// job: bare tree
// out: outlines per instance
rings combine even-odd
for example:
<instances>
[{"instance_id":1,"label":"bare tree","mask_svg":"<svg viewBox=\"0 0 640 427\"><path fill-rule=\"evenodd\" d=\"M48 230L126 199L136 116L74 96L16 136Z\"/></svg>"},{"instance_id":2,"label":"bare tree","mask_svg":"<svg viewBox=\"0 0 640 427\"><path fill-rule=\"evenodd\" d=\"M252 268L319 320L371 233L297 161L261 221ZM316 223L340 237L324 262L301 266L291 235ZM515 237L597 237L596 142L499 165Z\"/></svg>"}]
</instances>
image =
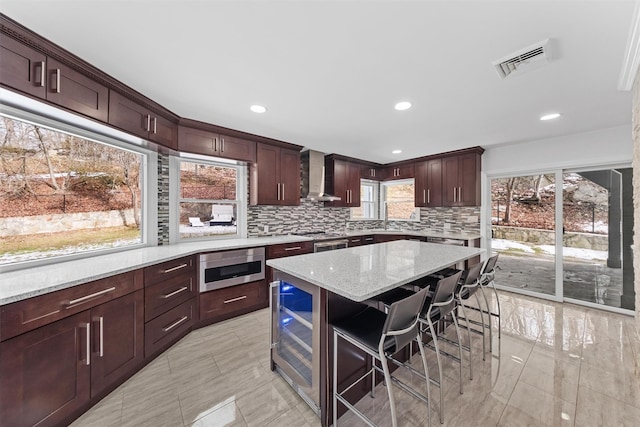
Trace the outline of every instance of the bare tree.
<instances>
[{"instance_id":1,"label":"bare tree","mask_svg":"<svg viewBox=\"0 0 640 427\"><path fill-rule=\"evenodd\" d=\"M55 173L49 152L48 144L45 139L39 126L34 126L34 130L37 136L48 167L51 185L58 193L61 189L55 177Z\"/></svg>"},{"instance_id":2,"label":"bare tree","mask_svg":"<svg viewBox=\"0 0 640 427\"><path fill-rule=\"evenodd\" d=\"M514 190L519 180L519 177L512 177L507 179L506 186L506 194L505 211L503 219L503 222L508 223L510 222L511 206Z\"/></svg>"}]
</instances>

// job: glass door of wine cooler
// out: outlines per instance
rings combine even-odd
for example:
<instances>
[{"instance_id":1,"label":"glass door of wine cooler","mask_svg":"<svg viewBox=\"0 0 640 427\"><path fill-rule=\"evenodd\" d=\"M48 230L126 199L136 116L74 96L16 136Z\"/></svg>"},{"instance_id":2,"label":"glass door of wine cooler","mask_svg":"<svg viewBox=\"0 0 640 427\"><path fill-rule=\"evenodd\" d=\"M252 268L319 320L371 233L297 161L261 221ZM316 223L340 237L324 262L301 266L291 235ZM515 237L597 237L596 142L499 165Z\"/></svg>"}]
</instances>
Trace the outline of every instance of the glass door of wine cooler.
<instances>
[{"instance_id":1,"label":"glass door of wine cooler","mask_svg":"<svg viewBox=\"0 0 640 427\"><path fill-rule=\"evenodd\" d=\"M278 371L307 402L317 411L319 410L319 294L319 288L301 280L277 271L273 273L277 280L271 283L271 301L272 326L271 357Z\"/></svg>"}]
</instances>

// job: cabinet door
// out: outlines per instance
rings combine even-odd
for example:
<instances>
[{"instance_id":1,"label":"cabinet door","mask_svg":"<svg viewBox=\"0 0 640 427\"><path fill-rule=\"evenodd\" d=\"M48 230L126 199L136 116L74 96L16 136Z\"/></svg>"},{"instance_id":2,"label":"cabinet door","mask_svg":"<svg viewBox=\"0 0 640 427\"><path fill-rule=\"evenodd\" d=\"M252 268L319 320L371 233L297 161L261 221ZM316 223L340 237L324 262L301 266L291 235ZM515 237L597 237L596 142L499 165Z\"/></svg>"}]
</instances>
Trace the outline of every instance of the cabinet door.
<instances>
[{"instance_id":1,"label":"cabinet door","mask_svg":"<svg viewBox=\"0 0 640 427\"><path fill-rule=\"evenodd\" d=\"M420 162L415 164L415 184L414 188L415 190L414 194L415 204L416 207L426 207L427 205L428 174L428 162Z\"/></svg>"},{"instance_id":2,"label":"cabinet door","mask_svg":"<svg viewBox=\"0 0 640 427\"><path fill-rule=\"evenodd\" d=\"M252 204L265 205L278 205L281 203L280 198L280 148L266 144L257 144L257 164L255 167L256 173L252 175L251 183L253 196L251 197Z\"/></svg>"},{"instance_id":3,"label":"cabinet door","mask_svg":"<svg viewBox=\"0 0 640 427\"><path fill-rule=\"evenodd\" d=\"M452 157L446 157L442 159L442 177L443 181L442 186L442 194L443 206L457 206L458 180L458 159L457 155Z\"/></svg>"},{"instance_id":4,"label":"cabinet door","mask_svg":"<svg viewBox=\"0 0 640 427\"><path fill-rule=\"evenodd\" d=\"M325 160L325 191L333 195L341 198L341 201L325 202L325 206L338 207L344 207L348 206L348 177L347 162L340 160Z\"/></svg>"},{"instance_id":5,"label":"cabinet door","mask_svg":"<svg viewBox=\"0 0 640 427\"><path fill-rule=\"evenodd\" d=\"M144 341L143 337L144 329L144 297L141 290L92 308L91 313L92 332L91 397L95 396L122 377L130 373L141 365L144 355Z\"/></svg>"},{"instance_id":6,"label":"cabinet door","mask_svg":"<svg viewBox=\"0 0 640 427\"><path fill-rule=\"evenodd\" d=\"M88 310L71 316L0 343L0 418L2 426L48 426L61 425L65 418L76 411L90 399L90 365L94 361L87 352L90 318Z\"/></svg>"},{"instance_id":7,"label":"cabinet door","mask_svg":"<svg viewBox=\"0 0 640 427\"><path fill-rule=\"evenodd\" d=\"M156 115L150 114L149 127L149 140L157 143L172 149L177 149L178 131L178 126L174 123L162 117Z\"/></svg>"},{"instance_id":8,"label":"cabinet door","mask_svg":"<svg viewBox=\"0 0 640 427\"><path fill-rule=\"evenodd\" d=\"M206 155L215 155L219 140L219 135L207 131L181 126L179 127L178 144L178 149L181 151Z\"/></svg>"},{"instance_id":9,"label":"cabinet door","mask_svg":"<svg viewBox=\"0 0 640 427\"><path fill-rule=\"evenodd\" d=\"M220 137L219 156L226 158L250 162L256 162L256 143L253 141L246 140L239 138L222 135Z\"/></svg>"},{"instance_id":10,"label":"cabinet door","mask_svg":"<svg viewBox=\"0 0 640 427\"><path fill-rule=\"evenodd\" d=\"M145 108L114 91L110 91L108 123L125 131L143 138L147 139L149 135L148 130L150 126L150 112Z\"/></svg>"},{"instance_id":11,"label":"cabinet door","mask_svg":"<svg viewBox=\"0 0 640 427\"><path fill-rule=\"evenodd\" d=\"M347 185L349 192L348 207L359 207L361 202L360 197L360 169L359 165L348 163L347 171L348 175L347 180Z\"/></svg>"},{"instance_id":12,"label":"cabinet door","mask_svg":"<svg viewBox=\"0 0 640 427\"><path fill-rule=\"evenodd\" d=\"M296 150L281 149L280 160L280 172L281 194L281 205L294 206L300 204L300 152Z\"/></svg>"},{"instance_id":13,"label":"cabinet door","mask_svg":"<svg viewBox=\"0 0 640 427\"><path fill-rule=\"evenodd\" d=\"M442 159L436 159L427 161L427 189L426 206L431 207L437 207L442 206Z\"/></svg>"},{"instance_id":14,"label":"cabinet door","mask_svg":"<svg viewBox=\"0 0 640 427\"><path fill-rule=\"evenodd\" d=\"M477 153L472 153L470 154L460 155L458 158L458 188L458 206L476 206L479 204L480 194L480 183L479 170L477 163L480 157Z\"/></svg>"},{"instance_id":15,"label":"cabinet door","mask_svg":"<svg viewBox=\"0 0 640 427\"><path fill-rule=\"evenodd\" d=\"M0 33L0 82L1 84L26 93L44 99L46 96L45 82L46 64L46 56L15 40Z\"/></svg>"},{"instance_id":16,"label":"cabinet door","mask_svg":"<svg viewBox=\"0 0 640 427\"><path fill-rule=\"evenodd\" d=\"M81 114L94 118L103 122L107 122L108 116L109 100L109 92L108 88L82 74L51 58L47 59L47 100Z\"/></svg>"}]
</instances>

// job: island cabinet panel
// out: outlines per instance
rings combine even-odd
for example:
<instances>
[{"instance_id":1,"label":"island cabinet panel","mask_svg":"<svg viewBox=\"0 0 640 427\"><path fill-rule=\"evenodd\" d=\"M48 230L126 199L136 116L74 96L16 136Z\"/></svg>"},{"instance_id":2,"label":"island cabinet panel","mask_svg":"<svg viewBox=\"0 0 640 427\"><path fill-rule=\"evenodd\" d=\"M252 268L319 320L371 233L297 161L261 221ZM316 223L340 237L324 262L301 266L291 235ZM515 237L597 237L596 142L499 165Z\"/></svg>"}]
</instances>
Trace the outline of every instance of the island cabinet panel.
<instances>
[{"instance_id":1,"label":"island cabinet panel","mask_svg":"<svg viewBox=\"0 0 640 427\"><path fill-rule=\"evenodd\" d=\"M19 427L26 426L50 426L63 425L63 421L77 411L90 400L91 351L90 346L90 313L85 311L0 343L0 419L3 426Z\"/></svg>"},{"instance_id":2,"label":"island cabinet panel","mask_svg":"<svg viewBox=\"0 0 640 427\"><path fill-rule=\"evenodd\" d=\"M480 187L481 153L471 153L442 158L442 171L443 182L442 186L443 202L443 206L478 206L480 202Z\"/></svg>"},{"instance_id":3,"label":"island cabinet panel","mask_svg":"<svg viewBox=\"0 0 640 427\"><path fill-rule=\"evenodd\" d=\"M255 205L299 205L300 201L300 151L269 144L257 143L256 163L251 165L250 190L250 204Z\"/></svg>"},{"instance_id":4,"label":"island cabinet panel","mask_svg":"<svg viewBox=\"0 0 640 427\"><path fill-rule=\"evenodd\" d=\"M415 163L415 207L437 207L442 206L442 159L435 159L426 161Z\"/></svg>"},{"instance_id":5,"label":"island cabinet panel","mask_svg":"<svg viewBox=\"0 0 640 427\"><path fill-rule=\"evenodd\" d=\"M47 58L47 94L46 99L51 102L81 114L94 118L103 122L107 122L108 118L109 100L109 89L105 86L61 63L51 58Z\"/></svg>"},{"instance_id":6,"label":"island cabinet panel","mask_svg":"<svg viewBox=\"0 0 640 427\"><path fill-rule=\"evenodd\" d=\"M360 206L360 191L361 165L344 160L335 158L331 156L325 156L325 191L330 194L342 198L337 201L325 202L325 206L336 207L356 207Z\"/></svg>"},{"instance_id":7,"label":"island cabinet panel","mask_svg":"<svg viewBox=\"0 0 640 427\"><path fill-rule=\"evenodd\" d=\"M0 84L42 99L46 98L46 56L39 52L3 34L0 34Z\"/></svg>"},{"instance_id":8,"label":"island cabinet panel","mask_svg":"<svg viewBox=\"0 0 640 427\"><path fill-rule=\"evenodd\" d=\"M267 291L268 285L265 279L240 285L232 286L200 294L200 312L201 324L205 324L212 323L224 320L254 311L268 306L268 295Z\"/></svg>"},{"instance_id":9,"label":"island cabinet panel","mask_svg":"<svg viewBox=\"0 0 640 427\"><path fill-rule=\"evenodd\" d=\"M178 149L181 151L214 156L250 162L256 162L256 142L235 137L227 136L205 130L179 125L178 144Z\"/></svg>"},{"instance_id":10,"label":"island cabinet panel","mask_svg":"<svg viewBox=\"0 0 640 427\"><path fill-rule=\"evenodd\" d=\"M109 104L108 123L127 132L147 140L152 141L173 149L177 149L178 145L178 126L174 123L152 112L145 107L129 99L113 90L110 90Z\"/></svg>"}]
</instances>

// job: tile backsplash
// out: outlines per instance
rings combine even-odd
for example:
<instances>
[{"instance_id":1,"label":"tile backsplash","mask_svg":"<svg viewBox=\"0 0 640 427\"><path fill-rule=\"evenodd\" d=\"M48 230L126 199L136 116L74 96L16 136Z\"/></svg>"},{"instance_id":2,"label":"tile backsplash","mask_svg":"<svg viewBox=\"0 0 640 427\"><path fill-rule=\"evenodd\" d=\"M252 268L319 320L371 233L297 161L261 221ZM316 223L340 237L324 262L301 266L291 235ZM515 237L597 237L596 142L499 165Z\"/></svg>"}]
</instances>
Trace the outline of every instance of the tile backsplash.
<instances>
[{"instance_id":1,"label":"tile backsplash","mask_svg":"<svg viewBox=\"0 0 640 427\"><path fill-rule=\"evenodd\" d=\"M360 221L350 221L350 208L342 208L324 207L324 202L315 202L303 199L299 206L248 206L248 236L256 236L264 234L288 234L294 232L314 230L322 230L330 232L342 232L346 230L377 229L383 228L384 224L382 220ZM445 231L454 232L480 232L480 207L441 207L437 208L420 208L420 221L411 222L407 221L389 221L387 229L392 230L430 231L439 232ZM268 232L263 231L266 225Z\"/></svg>"}]
</instances>

